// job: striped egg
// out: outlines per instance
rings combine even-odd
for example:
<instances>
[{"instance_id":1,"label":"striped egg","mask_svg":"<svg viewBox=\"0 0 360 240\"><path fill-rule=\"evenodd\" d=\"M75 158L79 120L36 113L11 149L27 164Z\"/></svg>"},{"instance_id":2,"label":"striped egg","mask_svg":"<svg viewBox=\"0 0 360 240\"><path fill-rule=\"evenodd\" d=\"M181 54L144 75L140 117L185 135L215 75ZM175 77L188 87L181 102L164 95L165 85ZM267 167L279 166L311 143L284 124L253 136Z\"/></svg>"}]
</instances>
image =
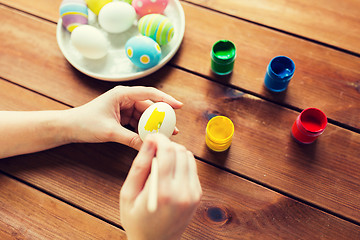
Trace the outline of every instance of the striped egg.
<instances>
[{"instance_id":1,"label":"striped egg","mask_svg":"<svg viewBox=\"0 0 360 240\"><path fill-rule=\"evenodd\" d=\"M63 0L60 6L60 15L62 19L62 23L65 28L70 32L71 32L77 27L80 25L87 24L88 22L88 9L86 4L84 0Z\"/></svg>"},{"instance_id":2,"label":"striped egg","mask_svg":"<svg viewBox=\"0 0 360 240\"><path fill-rule=\"evenodd\" d=\"M144 16L139 20L138 27L139 31L142 35L147 36L153 39L160 45L164 45L168 43L173 38L174 32L174 27L173 25L168 18L160 14L149 14Z\"/></svg>"}]
</instances>

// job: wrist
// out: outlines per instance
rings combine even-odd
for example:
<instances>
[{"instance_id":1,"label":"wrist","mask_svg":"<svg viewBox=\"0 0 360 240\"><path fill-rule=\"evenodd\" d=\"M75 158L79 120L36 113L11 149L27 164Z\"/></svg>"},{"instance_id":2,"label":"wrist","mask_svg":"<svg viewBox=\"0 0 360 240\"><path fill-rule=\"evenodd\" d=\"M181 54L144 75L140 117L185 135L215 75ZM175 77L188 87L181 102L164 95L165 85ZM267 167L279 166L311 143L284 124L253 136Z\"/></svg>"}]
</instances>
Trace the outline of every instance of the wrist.
<instances>
[{"instance_id":1,"label":"wrist","mask_svg":"<svg viewBox=\"0 0 360 240\"><path fill-rule=\"evenodd\" d=\"M77 117L76 113L73 108L65 110L57 111L56 111L54 116L55 118L54 124L54 128L56 131L56 133L59 137L59 141L61 141L63 145L64 144L75 143L80 141L79 138L78 133L77 133L81 127L82 126L78 125Z\"/></svg>"},{"instance_id":2,"label":"wrist","mask_svg":"<svg viewBox=\"0 0 360 240\"><path fill-rule=\"evenodd\" d=\"M67 144L74 142L73 135L73 127L71 121L70 114L70 109L66 110L45 111L41 113L44 114L42 126L39 130L45 134L47 133L47 139L51 142L56 146Z\"/></svg>"}]
</instances>

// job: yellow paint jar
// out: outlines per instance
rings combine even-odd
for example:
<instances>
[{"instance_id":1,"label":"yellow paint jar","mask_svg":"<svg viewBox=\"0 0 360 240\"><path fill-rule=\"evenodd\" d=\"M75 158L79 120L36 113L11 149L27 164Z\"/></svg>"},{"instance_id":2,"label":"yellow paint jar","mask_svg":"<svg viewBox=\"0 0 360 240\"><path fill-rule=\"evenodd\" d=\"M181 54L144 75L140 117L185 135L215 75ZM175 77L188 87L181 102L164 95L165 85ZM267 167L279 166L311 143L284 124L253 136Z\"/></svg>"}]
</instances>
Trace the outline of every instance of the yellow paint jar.
<instances>
[{"instance_id":1,"label":"yellow paint jar","mask_svg":"<svg viewBox=\"0 0 360 240\"><path fill-rule=\"evenodd\" d=\"M208 147L212 150L217 152L221 152L227 150L230 146L232 142L232 138L234 133L234 125L230 119L224 116L217 116L212 118L211 118L208 123L206 129L206 143Z\"/></svg>"}]
</instances>

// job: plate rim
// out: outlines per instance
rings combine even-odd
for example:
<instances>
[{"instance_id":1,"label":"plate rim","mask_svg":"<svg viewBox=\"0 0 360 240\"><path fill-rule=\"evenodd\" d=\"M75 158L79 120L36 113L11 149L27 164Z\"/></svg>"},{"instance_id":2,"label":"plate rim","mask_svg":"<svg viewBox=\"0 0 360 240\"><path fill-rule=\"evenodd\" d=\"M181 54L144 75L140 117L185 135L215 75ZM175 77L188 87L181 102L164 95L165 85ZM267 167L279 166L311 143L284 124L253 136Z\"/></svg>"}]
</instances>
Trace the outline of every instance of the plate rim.
<instances>
[{"instance_id":1,"label":"plate rim","mask_svg":"<svg viewBox=\"0 0 360 240\"><path fill-rule=\"evenodd\" d=\"M60 36L62 31L64 31L62 24L61 16L57 23L56 37L58 45L62 53L65 58L74 68L88 76L101 80L108 81L117 82L135 80L146 76L151 74L155 72L161 68L172 59L179 49L183 39L185 30L185 16L184 11L181 4L179 0L169 0L175 3L176 7L179 11L180 21L180 27L179 36L175 45L167 55L162 59L161 59L160 63L153 67L142 71L126 75L122 77L118 76L106 76L103 74L98 74L87 70L78 65L71 57L67 56L63 42Z\"/></svg>"}]
</instances>

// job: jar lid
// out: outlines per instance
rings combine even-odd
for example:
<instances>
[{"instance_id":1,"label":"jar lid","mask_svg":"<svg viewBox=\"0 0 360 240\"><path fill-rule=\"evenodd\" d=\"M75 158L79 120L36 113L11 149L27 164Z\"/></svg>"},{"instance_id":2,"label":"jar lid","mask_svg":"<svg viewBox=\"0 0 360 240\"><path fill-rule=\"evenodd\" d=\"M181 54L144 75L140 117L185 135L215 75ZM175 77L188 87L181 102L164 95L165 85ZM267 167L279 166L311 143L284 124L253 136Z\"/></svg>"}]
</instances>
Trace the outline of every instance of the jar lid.
<instances>
[{"instance_id":1,"label":"jar lid","mask_svg":"<svg viewBox=\"0 0 360 240\"><path fill-rule=\"evenodd\" d=\"M228 40L219 40L213 45L211 53L211 56L213 60L214 61L221 64L225 64L233 62L236 56L236 49L234 43Z\"/></svg>"},{"instance_id":2,"label":"jar lid","mask_svg":"<svg viewBox=\"0 0 360 240\"><path fill-rule=\"evenodd\" d=\"M224 144L231 141L234 133L234 125L232 121L228 118L224 116L214 116L208 123L206 129L206 134L210 141L211 141L216 144Z\"/></svg>"}]
</instances>

